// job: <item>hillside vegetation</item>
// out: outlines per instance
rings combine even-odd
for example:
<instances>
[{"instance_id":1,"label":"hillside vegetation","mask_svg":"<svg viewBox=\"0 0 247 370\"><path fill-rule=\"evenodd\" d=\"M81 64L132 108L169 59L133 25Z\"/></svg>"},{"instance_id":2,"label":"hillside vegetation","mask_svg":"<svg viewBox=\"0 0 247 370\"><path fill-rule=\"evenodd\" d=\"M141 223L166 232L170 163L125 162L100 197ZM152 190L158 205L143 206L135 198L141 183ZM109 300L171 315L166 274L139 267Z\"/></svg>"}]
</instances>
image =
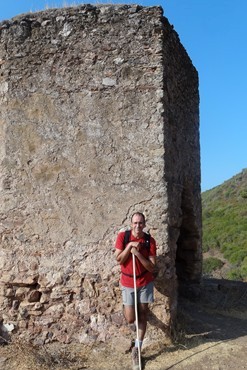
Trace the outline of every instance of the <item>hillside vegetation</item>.
<instances>
[{"instance_id":1,"label":"hillside vegetation","mask_svg":"<svg viewBox=\"0 0 247 370\"><path fill-rule=\"evenodd\" d=\"M244 169L243 171L221 185L202 193L202 209L203 231L203 252L215 252L211 255L217 255L208 258L204 258L204 266L203 264L204 273L209 275L215 270L220 269L224 265L225 261L229 261L229 267L225 277L229 279L247 281L247 169Z\"/></svg>"}]
</instances>

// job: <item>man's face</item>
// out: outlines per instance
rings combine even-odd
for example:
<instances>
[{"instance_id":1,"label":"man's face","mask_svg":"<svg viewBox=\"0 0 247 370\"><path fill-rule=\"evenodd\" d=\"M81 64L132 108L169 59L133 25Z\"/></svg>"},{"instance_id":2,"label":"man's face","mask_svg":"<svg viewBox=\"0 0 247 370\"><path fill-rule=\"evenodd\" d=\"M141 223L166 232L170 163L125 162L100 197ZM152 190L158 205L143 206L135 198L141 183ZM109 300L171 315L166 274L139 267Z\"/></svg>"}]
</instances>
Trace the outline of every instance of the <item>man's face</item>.
<instances>
[{"instance_id":1,"label":"man's face","mask_svg":"<svg viewBox=\"0 0 247 370\"><path fill-rule=\"evenodd\" d=\"M145 223L143 217L140 215L134 215L132 219L132 223L131 224L133 232L135 236L142 236L143 230L145 226Z\"/></svg>"}]
</instances>

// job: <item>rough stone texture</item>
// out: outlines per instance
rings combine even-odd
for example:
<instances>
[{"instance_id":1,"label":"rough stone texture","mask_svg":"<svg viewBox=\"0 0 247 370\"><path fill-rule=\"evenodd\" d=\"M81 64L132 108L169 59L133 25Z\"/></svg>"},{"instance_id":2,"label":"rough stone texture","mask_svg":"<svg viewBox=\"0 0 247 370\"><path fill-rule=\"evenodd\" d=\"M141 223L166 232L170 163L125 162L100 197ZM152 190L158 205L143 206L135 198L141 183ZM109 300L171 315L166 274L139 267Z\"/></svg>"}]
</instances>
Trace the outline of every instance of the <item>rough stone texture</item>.
<instances>
[{"instance_id":1,"label":"rough stone texture","mask_svg":"<svg viewBox=\"0 0 247 370\"><path fill-rule=\"evenodd\" d=\"M169 334L176 314L177 293L177 280L199 281L201 273L201 227L198 75L177 35L159 7L86 5L23 15L0 24L0 125L1 175L0 230L1 235L0 266L0 305L3 322L14 323L18 335L43 343L55 340L63 342L77 341L85 343L110 340L117 336L122 343L132 334L123 317L119 285L119 269L113 256L113 247L118 230L129 223L129 216L136 210L143 211L147 217L148 228L158 243L158 275L156 279L156 302L153 306L148 332L154 341Z\"/></svg>"}]
</instances>

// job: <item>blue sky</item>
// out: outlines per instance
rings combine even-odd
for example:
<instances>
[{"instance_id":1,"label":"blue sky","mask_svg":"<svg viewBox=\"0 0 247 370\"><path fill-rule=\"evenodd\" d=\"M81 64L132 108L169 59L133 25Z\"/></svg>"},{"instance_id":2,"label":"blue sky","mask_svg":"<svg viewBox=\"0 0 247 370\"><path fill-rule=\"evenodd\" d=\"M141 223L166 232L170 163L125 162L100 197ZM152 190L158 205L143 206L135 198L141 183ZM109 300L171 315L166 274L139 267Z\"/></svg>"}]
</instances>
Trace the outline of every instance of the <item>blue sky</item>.
<instances>
[{"instance_id":1,"label":"blue sky","mask_svg":"<svg viewBox=\"0 0 247 370\"><path fill-rule=\"evenodd\" d=\"M173 25L199 74L200 86L200 127L201 151L202 192L220 184L240 172L243 168L247 168L247 48L246 44L247 36L247 24L246 20L247 0L163 0L159 1L149 0L144 0L134 2L144 6L162 5L164 14ZM84 2L77 0L0 0L0 20L8 19L18 14L32 11L33 12L47 8L76 5ZM95 3L104 3L102 0Z\"/></svg>"}]
</instances>

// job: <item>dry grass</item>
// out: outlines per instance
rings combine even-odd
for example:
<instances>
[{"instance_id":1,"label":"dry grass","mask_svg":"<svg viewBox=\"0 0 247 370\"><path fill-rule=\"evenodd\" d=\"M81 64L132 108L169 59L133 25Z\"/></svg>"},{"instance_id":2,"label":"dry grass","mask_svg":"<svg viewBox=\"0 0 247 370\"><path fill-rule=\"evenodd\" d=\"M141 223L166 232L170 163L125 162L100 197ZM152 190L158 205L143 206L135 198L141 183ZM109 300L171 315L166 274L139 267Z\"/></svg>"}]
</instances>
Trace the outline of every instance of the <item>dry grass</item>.
<instances>
[{"instance_id":1,"label":"dry grass","mask_svg":"<svg viewBox=\"0 0 247 370\"><path fill-rule=\"evenodd\" d=\"M86 352L88 349L79 349L75 346L63 345L57 343L53 345L45 346L35 346L30 343L25 342L15 339L13 342L1 348L0 353L0 357L5 359L4 368L6 370L11 370L15 369L22 370L77 370L86 369L86 363L87 359Z\"/></svg>"}]
</instances>

